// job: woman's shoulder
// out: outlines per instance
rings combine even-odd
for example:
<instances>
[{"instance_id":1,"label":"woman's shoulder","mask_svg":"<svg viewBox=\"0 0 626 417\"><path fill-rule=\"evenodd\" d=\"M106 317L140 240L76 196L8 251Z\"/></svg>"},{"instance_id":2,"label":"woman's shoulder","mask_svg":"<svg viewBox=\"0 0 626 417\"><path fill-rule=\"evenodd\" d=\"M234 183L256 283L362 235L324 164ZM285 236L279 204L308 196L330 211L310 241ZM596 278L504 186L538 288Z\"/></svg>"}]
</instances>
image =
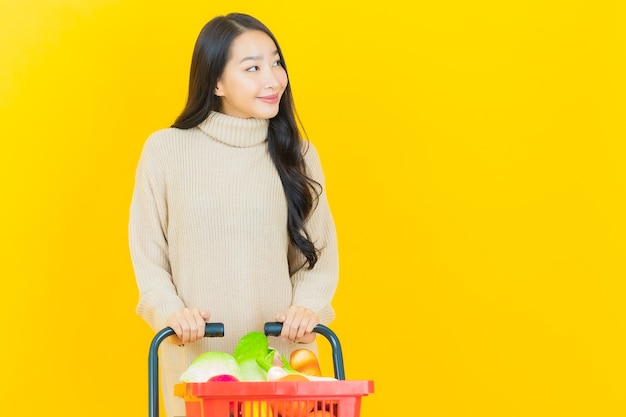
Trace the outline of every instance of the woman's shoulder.
<instances>
[{"instance_id":1,"label":"woman's shoulder","mask_svg":"<svg viewBox=\"0 0 626 417\"><path fill-rule=\"evenodd\" d=\"M142 149L140 159L147 164L161 164L166 160L170 159L172 154L178 153L183 146L184 148L186 142L189 142L190 137L198 133L194 133L194 129L181 129L168 127L154 131L145 139Z\"/></svg>"},{"instance_id":2,"label":"woman's shoulder","mask_svg":"<svg viewBox=\"0 0 626 417\"><path fill-rule=\"evenodd\" d=\"M197 128L187 129L182 129L169 127L167 128L159 129L150 134L145 141L144 146L144 152L171 149L179 147L183 143L199 133Z\"/></svg>"},{"instance_id":3,"label":"woman's shoulder","mask_svg":"<svg viewBox=\"0 0 626 417\"><path fill-rule=\"evenodd\" d=\"M171 127L156 130L149 135L146 140L146 145L151 144L149 145L156 144L167 143L181 139L189 136L194 134L194 129L182 129Z\"/></svg>"}]
</instances>

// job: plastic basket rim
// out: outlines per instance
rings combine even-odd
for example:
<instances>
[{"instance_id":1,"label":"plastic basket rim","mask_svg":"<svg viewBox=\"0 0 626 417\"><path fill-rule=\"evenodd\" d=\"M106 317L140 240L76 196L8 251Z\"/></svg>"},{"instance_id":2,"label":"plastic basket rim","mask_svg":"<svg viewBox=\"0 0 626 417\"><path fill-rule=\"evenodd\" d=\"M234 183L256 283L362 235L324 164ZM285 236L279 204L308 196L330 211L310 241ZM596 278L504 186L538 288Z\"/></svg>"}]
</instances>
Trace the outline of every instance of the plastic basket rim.
<instances>
[{"instance_id":1,"label":"plastic basket rim","mask_svg":"<svg viewBox=\"0 0 626 417\"><path fill-rule=\"evenodd\" d=\"M374 392L374 385L372 380L337 380L335 381L276 381L272 382L264 381L215 382L182 382L176 385L175 394L180 397L191 397L216 399L227 398L232 400L258 398L283 398L287 397L296 398L327 398L358 397L365 396Z\"/></svg>"}]
</instances>

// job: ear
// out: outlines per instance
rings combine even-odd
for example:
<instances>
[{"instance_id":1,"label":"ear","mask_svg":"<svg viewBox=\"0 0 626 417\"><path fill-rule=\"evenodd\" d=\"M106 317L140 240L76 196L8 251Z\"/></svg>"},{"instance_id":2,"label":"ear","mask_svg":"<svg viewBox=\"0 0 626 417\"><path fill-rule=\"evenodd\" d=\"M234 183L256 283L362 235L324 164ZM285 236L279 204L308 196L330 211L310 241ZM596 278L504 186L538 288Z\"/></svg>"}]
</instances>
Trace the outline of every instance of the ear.
<instances>
[{"instance_id":1,"label":"ear","mask_svg":"<svg viewBox=\"0 0 626 417\"><path fill-rule=\"evenodd\" d=\"M214 95L219 96L221 96L220 97L224 95L221 82L219 81L218 81L214 90Z\"/></svg>"}]
</instances>

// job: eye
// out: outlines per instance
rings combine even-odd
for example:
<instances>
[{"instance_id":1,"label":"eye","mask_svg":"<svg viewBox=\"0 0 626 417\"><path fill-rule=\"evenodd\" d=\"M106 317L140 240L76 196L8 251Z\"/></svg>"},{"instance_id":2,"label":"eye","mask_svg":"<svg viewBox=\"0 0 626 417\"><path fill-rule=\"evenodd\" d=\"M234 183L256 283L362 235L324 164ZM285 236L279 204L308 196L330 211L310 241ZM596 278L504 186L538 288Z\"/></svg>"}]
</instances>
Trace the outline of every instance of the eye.
<instances>
[{"instance_id":1,"label":"eye","mask_svg":"<svg viewBox=\"0 0 626 417\"><path fill-rule=\"evenodd\" d=\"M247 70L245 71L251 72L255 72L259 70L260 69L259 66L254 66L247 68Z\"/></svg>"},{"instance_id":2,"label":"eye","mask_svg":"<svg viewBox=\"0 0 626 417\"><path fill-rule=\"evenodd\" d=\"M275 61L274 61L272 65L273 66L275 67L282 66L281 61L279 60Z\"/></svg>"}]
</instances>

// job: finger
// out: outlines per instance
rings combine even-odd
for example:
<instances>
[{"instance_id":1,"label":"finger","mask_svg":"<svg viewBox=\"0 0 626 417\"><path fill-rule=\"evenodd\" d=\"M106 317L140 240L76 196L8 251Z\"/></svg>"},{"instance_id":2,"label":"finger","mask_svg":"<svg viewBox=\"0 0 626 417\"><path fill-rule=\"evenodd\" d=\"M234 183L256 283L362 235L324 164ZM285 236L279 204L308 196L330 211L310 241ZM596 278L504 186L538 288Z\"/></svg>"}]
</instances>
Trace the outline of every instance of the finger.
<instances>
[{"instance_id":1,"label":"finger","mask_svg":"<svg viewBox=\"0 0 626 417\"><path fill-rule=\"evenodd\" d=\"M315 327L319 322L319 315L311 310L303 307L299 310L302 315L296 337L297 341L304 343L308 343L312 340L314 340L315 336L311 337L311 335Z\"/></svg>"},{"instance_id":2,"label":"finger","mask_svg":"<svg viewBox=\"0 0 626 417\"><path fill-rule=\"evenodd\" d=\"M307 317L303 317L301 320L297 329L296 335L295 339L298 340L305 336L307 332L307 331L309 320Z\"/></svg>"},{"instance_id":3,"label":"finger","mask_svg":"<svg viewBox=\"0 0 626 417\"><path fill-rule=\"evenodd\" d=\"M180 321L183 332L182 331L183 336L182 338L184 343L188 343L194 340L197 331L197 327L193 311L187 308L185 308L181 313Z\"/></svg>"},{"instance_id":4,"label":"finger","mask_svg":"<svg viewBox=\"0 0 626 417\"><path fill-rule=\"evenodd\" d=\"M319 321L318 321L316 317L310 317L307 323L303 326L304 332L305 333L299 337L302 339L311 340L310 336L313 332Z\"/></svg>"},{"instance_id":5,"label":"finger","mask_svg":"<svg viewBox=\"0 0 626 417\"><path fill-rule=\"evenodd\" d=\"M180 328L181 326L181 332L180 337L183 343L188 343L189 341L189 334L190 334L189 330L189 326L184 317L181 321Z\"/></svg>"},{"instance_id":6,"label":"finger","mask_svg":"<svg viewBox=\"0 0 626 417\"><path fill-rule=\"evenodd\" d=\"M298 319L299 323L297 330L296 339L300 339L306 335L314 314L310 309L302 307L298 312Z\"/></svg>"},{"instance_id":7,"label":"finger","mask_svg":"<svg viewBox=\"0 0 626 417\"><path fill-rule=\"evenodd\" d=\"M285 341L289 339L289 337L293 320L292 314L288 311L287 314L283 315L283 319L281 320L282 324L281 337L283 341Z\"/></svg>"},{"instance_id":8,"label":"finger","mask_svg":"<svg viewBox=\"0 0 626 417\"><path fill-rule=\"evenodd\" d=\"M302 337L306 328L306 327L305 323L304 325L301 317L296 325L292 326L292 332L291 334L292 336L291 340L296 341Z\"/></svg>"},{"instance_id":9,"label":"finger","mask_svg":"<svg viewBox=\"0 0 626 417\"><path fill-rule=\"evenodd\" d=\"M199 309L194 308L188 311L187 320L189 324L189 342L193 342L203 337L204 337L205 322L203 318Z\"/></svg>"},{"instance_id":10,"label":"finger","mask_svg":"<svg viewBox=\"0 0 626 417\"><path fill-rule=\"evenodd\" d=\"M173 329L180 342L180 344L184 344L183 339L184 336L183 327L181 324L181 312L179 311L170 316L167 321L168 325Z\"/></svg>"},{"instance_id":11,"label":"finger","mask_svg":"<svg viewBox=\"0 0 626 417\"><path fill-rule=\"evenodd\" d=\"M310 317L305 317L301 322L298 331L297 335L296 340L300 341L302 339L308 336L311 332L314 326L313 324L312 326L313 321Z\"/></svg>"},{"instance_id":12,"label":"finger","mask_svg":"<svg viewBox=\"0 0 626 417\"><path fill-rule=\"evenodd\" d=\"M211 314L210 311L206 310L201 310L200 313L201 318L200 319L200 325L199 338L203 338L205 333L206 328L206 324L210 319Z\"/></svg>"},{"instance_id":13,"label":"finger","mask_svg":"<svg viewBox=\"0 0 626 417\"><path fill-rule=\"evenodd\" d=\"M314 313L307 308L291 305L287 311L287 317L283 325L283 331L282 333L284 338L295 342L296 341L305 334L309 319L308 316Z\"/></svg>"},{"instance_id":14,"label":"finger","mask_svg":"<svg viewBox=\"0 0 626 417\"><path fill-rule=\"evenodd\" d=\"M203 338L205 333L206 323L204 317L199 313L196 319L197 330L196 335L196 340L202 339Z\"/></svg>"},{"instance_id":15,"label":"finger","mask_svg":"<svg viewBox=\"0 0 626 417\"><path fill-rule=\"evenodd\" d=\"M300 333L302 333L301 327L302 327L303 314L301 310L297 310L295 314L290 323L288 330L288 340L296 341Z\"/></svg>"},{"instance_id":16,"label":"finger","mask_svg":"<svg viewBox=\"0 0 626 417\"><path fill-rule=\"evenodd\" d=\"M287 341L289 332L289 327L291 323L292 310L292 306L290 306L285 313L278 313L275 317L276 321L282 323L281 333L280 336L283 341Z\"/></svg>"},{"instance_id":17,"label":"finger","mask_svg":"<svg viewBox=\"0 0 626 417\"><path fill-rule=\"evenodd\" d=\"M281 338L284 341L288 340L289 336L289 331L291 324L291 319L287 316L286 316L282 323Z\"/></svg>"},{"instance_id":18,"label":"finger","mask_svg":"<svg viewBox=\"0 0 626 417\"><path fill-rule=\"evenodd\" d=\"M179 344L183 344L183 336L182 327L177 323L173 323L168 327L170 327L174 330L175 334L173 338L172 343Z\"/></svg>"}]
</instances>

